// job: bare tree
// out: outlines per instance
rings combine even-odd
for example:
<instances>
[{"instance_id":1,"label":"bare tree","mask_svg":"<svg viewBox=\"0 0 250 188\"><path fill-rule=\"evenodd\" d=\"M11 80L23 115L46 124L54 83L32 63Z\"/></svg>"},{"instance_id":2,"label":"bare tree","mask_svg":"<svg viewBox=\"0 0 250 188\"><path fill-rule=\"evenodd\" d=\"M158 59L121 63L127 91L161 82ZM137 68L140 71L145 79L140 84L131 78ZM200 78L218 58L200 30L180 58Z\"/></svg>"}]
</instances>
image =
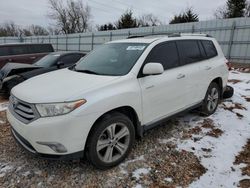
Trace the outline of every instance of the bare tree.
<instances>
[{"instance_id":1,"label":"bare tree","mask_svg":"<svg viewBox=\"0 0 250 188\"><path fill-rule=\"evenodd\" d=\"M215 18L218 19L225 19L227 16L227 11L225 10L227 10L226 6L222 6L218 8L217 8L215 12L214 13Z\"/></svg>"},{"instance_id":2,"label":"bare tree","mask_svg":"<svg viewBox=\"0 0 250 188\"><path fill-rule=\"evenodd\" d=\"M51 13L50 11L49 17L55 21L58 29L63 33L65 34L74 33L86 32L90 27L90 19L91 15L90 12L90 8L88 5L84 5L82 1L83 0L75 0L77 1L71 0L67 0L67 4L64 4L62 0L49 0L50 7Z\"/></svg>"},{"instance_id":3,"label":"bare tree","mask_svg":"<svg viewBox=\"0 0 250 188\"><path fill-rule=\"evenodd\" d=\"M161 21L155 16L152 14L145 14L141 15L138 19L138 22L139 26L143 27L152 26L162 25Z\"/></svg>"},{"instance_id":4,"label":"bare tree","mask_svg":"<svg viewBox=\"0 0 250 188\"><path fill-rule=\"evenodd\" d=\"M32 25L29 27L29 32L30 30L31 34L36 36L49 35L49 32L44 27L37 25Z\"/></svg>"},{"instance_id":5,"label":"bare tree","mask_svg":"<svg viewBox=\"0 0 250 188\"><path fill-rule=\"evenodd\" d=\"M4 23L1 27L0 25L0 36L20 36L20 28L12 21Z\"/></svg>"},{"instance_id":6,"label":"bare tree","mask_svg":"<svg viewBox=\"0 0 250 188\"><path fill-rule=\"evenodd\" d=\"M245 13L245 17L250 17L250 1L247 1L247 3Z\"/></svg>"}]
</instances>

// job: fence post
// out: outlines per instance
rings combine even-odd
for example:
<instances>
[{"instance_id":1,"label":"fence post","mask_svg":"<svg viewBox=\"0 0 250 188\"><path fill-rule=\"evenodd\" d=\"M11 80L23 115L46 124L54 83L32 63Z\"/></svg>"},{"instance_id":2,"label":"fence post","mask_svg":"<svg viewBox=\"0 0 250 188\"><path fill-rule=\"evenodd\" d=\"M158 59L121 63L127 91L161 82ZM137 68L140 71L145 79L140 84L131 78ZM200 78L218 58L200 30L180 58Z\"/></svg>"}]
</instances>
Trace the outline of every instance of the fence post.
<instances>
[{"instance_id":1,"label":"fence post","mask_svg":"<svg viewBox=\"0 0 250 188\"><path fill-rule=\"evenodd\" d=\"M94 33L92 31L92 39L91 46L91 50L93 50L94 46Z\"/></svg>"},{"instance_id":2,"label":"fence post","mask_svg":"<svg viewBox=\"0 0 250 188\"><path fill-rule=\"evenodd\" d=\"M4 43L6 43L6 37L4 37Z\"/></svg>"},{"instance_id":3,"label":"fence post","mask_svg":"<svg viewBox=\"0 0 250 188\"><path fill-rule=\"evenodd\" d=\"M152 27L152 35L154 35L154 31L155 33L154 28L154 27Z\"/></svg>"},{"instance_id":4,"label":"fence post","mask_svg":"<svg viewBox=\"0 0 250 188\"><path fill-rule=\"evenodd\" d=\"M81 35L79 33L79 40L78 47L78 51L82 50L81 49Z\"/></svg>"},{"instance_id":5,"label":"fence post","mask_svg":"<svg viewBox=\"0 0 250 188\"><path fill-rule=\"evenodd\" d=\"M228 48L227 57L229 61L231 58L231 53L233 42L235 29L236 27L236 23L237 22L233 21L231 30L229 44L228 43Z\"/></svg>"},{"instance_id":6,"label":"fence post","mask_svg":"<svg viewBox=\"0 0 250 188\"><path fill-rule=\"evenodd\" d=\"M195 25L193 23L192 28L192 33L196 32L195 31Z\"/></svg>"},{"instance_id":7,"label":"fence post","mask_svg":"<svg viewBox=\"0 0 250 188\"><path fill-rule=\"evenodd\" d=\"M56 51L58 51L58 34L56 37Z\"/></svg>"},{"instance_id":8,"label":"fence post","mask_svg":"<svg viewBox=\"0 0 250 188\"><path fill-rule=\"evenodd\" d=\"M68 35L66 33L66 51L68 51Z\"/></svg>"},{"instance_id":9,"label":"fence post","mask_svg":"<svg viewBox=\"0 0 250 188\"><path fill-rule=\"evenodd\" d=\"M110 33L110 41L112 41L112 30Z\"/></svg>"},{"instance_id":10,"label":"fence post","mask_svg":"<svg viewBox=\"0 0 250 188\"><path fill-rule=\"evenodd\" d=\"M49 43L51 43L51 39L49 34Z\"/></svg>"}]
</instances>

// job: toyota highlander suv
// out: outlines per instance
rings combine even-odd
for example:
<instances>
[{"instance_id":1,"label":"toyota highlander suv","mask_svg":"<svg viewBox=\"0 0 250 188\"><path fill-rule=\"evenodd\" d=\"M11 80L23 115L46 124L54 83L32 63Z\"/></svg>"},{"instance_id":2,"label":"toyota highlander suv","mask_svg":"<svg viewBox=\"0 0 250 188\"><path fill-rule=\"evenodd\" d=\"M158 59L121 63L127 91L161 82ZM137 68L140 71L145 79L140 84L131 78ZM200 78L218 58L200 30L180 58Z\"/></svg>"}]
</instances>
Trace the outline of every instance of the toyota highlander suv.
<instances>
[{"instance_id":1,"label":"toyota highlander suv","mask_svg":"<svg viewBox=\"0 0 250 188\"><path fill-rule=\"evenodd\" d=\"M44 74L30 79L14 87L11 92L9 107L7 111L7 116L12 128L13 136L25 149L34 154L41 157L57 159L70 159L86 156L89 162L98 168L103 169L109 168L118 164L125 159L132 147L137 136L142 136L145 131L182 112L196 108L200 109L202 114L209 115L214 113L226 87L228 78L228 72L227 61L217 41L212 37L205 35L179 34L181 35L136 37L107 43L97 48L78 62L75 66Z\"/></svg>"}]
</instances>

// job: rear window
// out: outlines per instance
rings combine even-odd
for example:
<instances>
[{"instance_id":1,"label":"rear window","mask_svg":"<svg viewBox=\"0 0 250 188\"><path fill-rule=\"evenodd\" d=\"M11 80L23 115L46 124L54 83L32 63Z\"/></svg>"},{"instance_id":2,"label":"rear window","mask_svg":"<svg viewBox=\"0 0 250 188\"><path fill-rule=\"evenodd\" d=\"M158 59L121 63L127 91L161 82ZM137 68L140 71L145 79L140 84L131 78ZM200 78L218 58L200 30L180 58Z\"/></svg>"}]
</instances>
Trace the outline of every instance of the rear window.
<instances>
[{"instance_id":1,"label":"rear window","mask_svg":"<svg viewBox=\"0 0 250 188\"><path fill-rule=\"evenodd\" d=\"M51 45L49 44L36 44L34 45L30 45L30 49L31 53L43 53L52 52L54 51Z\"/></svg>"},{"instance_id":2,"label":"rear window","mask_svg":"<svg viewBox=\"0 0 250 188\"><path fill-rule=\"evenodd\" d=\"M198 41L194 40L183 40L179 41L176 41L179 53L180 59L180 63L183 65L193 63L202 60L202 55L199 48Z\"/></svg>"},{"instance_id":3,"label":"rear window","mask_svg":"<svg viewBox=\"0 0 250 188\"><path fill-rule=\"evenodd\" d=\"M0 56L6 56L10 55L9 50L9 48L7 47L0 47Z\"/></svg>"},{"instance_id":4,"label":"rear window","mask_svg":"<svg viewBox=\"0 0 250 188\"><path fill-rule=\"evenodd\" d=\"M211 58L217 56L217 51L212 41L204 40L205 41L201 41L207 56L207 58Z\"/></svg>"}]
</instances>

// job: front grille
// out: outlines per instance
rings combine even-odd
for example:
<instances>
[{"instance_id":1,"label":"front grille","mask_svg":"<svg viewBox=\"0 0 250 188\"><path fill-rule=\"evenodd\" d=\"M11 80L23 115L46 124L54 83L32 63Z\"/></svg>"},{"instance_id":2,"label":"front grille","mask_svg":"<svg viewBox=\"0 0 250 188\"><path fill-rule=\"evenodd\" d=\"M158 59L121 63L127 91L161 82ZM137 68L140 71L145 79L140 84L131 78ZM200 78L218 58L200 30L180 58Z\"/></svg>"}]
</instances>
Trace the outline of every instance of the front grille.
<instances>
[{"instance_id":1,"label":"front grille","mask_svg":"<svg viewBox=\"0 0 250 188\"><path fill-rule=\"evenodd\" d=\"M39 117L39 115L34 105L35 104L30 104L26 102L22 101L15 97L16 96L11 95L10 98L10 106L9 106L11 111L15 117L21 121L26 124L31 122L32 121L33 121Z\"/></svg>"}]
</instances>

